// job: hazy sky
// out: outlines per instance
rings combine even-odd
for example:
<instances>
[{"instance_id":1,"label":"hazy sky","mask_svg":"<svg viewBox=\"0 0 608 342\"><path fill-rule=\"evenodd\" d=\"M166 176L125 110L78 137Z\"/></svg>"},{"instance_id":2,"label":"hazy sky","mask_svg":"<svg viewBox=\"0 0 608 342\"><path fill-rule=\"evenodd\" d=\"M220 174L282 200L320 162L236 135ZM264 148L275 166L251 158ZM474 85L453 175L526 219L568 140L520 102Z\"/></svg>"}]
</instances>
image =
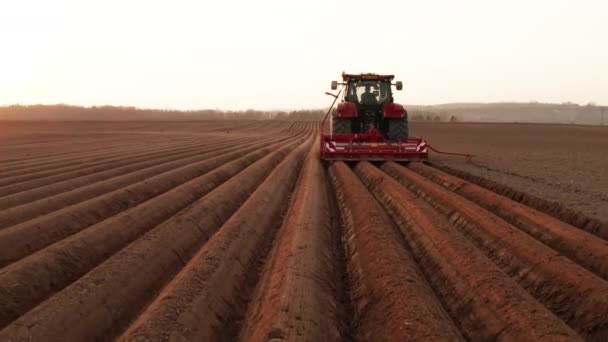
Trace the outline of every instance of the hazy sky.
<instances>
[{"instance_id":1,"label":"hazy sky","mask_svg":"<svg viewBox=\"0 0 608 342\"><path fill-rule=\"evenodd\" d=\"M326 106L330 99L323 94L342 71L392 73L404 82L404 89L395 100L409 104L434 104L450 102L540 101L608 104L608 1L594 0L567 1L545 0L346 1L316 0L296 1L274 0L204 1L56 0L52 1L0 0L0 104L25 103L64 103L86 105L106 104L172 108L281 109Z\"/></svg>"}]
</instances>

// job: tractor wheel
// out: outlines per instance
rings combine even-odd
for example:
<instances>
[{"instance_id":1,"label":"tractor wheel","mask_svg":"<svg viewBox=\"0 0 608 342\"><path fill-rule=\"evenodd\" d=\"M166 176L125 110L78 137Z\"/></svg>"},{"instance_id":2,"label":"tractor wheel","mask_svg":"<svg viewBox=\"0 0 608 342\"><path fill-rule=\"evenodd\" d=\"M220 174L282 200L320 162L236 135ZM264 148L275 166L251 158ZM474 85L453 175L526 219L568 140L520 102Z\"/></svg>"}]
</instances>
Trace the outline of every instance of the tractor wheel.
<instances>
[{"instance_id":1,"label":"tractor wheel","mask_svg":"<svg viewBox=\"0 0 608 342\"><path fill-rule=\"evenodd\" d=\"M351 120L345 119L333 118L333 130L332 134L350 134L351 132L351 124L352 124Z\"/></svg>"},{"instance_id":2,"label":"tractor wheel","mask_svg":"<svg viewBox=\"0 0 608 342\"><path fill-rule=\"evenodd\" d=\"M404 141L408 139L409 130L408 125L408 121L406 117L402 119L395 119L389 120L389 125L387 134L387 138L392 141L399 140Z\"/></svg>"}]
</instances>

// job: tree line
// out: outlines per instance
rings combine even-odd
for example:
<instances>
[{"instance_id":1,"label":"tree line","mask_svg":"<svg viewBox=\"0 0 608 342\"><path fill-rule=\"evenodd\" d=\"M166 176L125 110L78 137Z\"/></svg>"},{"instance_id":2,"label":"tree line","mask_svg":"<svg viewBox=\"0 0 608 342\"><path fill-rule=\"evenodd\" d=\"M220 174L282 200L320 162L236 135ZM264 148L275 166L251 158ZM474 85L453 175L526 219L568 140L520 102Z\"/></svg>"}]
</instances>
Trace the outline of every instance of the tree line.
<instances>
[{"instance_id":1,"label":"tree line","mask_svg":"<svg viewBox=\"0 0 608 342\"><path fill-rule=\"evenodd\" d=\"M273 111L255 110L251 109L239 111L228 111L212 109L194 110L152 109L137 108L130 106L97 106L87 107L60 104L56 105L13 105L0 107L0 120L64 120L87 121L107 121L166 120L186 121L196 120L240 119L251 120L283 120L316 121L321 120L325 113L321 110L301 110L283 111L279 110Z\"/></svg>"}]
</instances>

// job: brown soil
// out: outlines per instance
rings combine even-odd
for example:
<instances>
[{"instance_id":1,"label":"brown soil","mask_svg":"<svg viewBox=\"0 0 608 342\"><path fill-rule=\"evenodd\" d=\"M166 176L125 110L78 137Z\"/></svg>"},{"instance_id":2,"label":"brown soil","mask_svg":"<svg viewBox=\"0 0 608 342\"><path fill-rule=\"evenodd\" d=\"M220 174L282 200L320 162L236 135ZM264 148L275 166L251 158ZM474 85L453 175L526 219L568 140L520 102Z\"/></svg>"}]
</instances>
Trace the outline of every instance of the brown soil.
<instances>
[{"instance_id":1,"label":"brown soil","mask_svg":"<svg viewBox=\"0 0 608 342\"><path fill-rule=\"evenodd\" d=\"M544 338L557 341L561 340L566 341L579 340L577 334L544 307L505 274L460 234L454 231L447 220L434 214L432 208L406 191L395 181L368 163L360 163L356 169L361 178L375 195L385 206L398 224L422 269L469 340L538 340Z\"/></svg>"},{"instance_id":2,"label":"brown soil","mask_svg":"<svg viewBox=\"0 0 608 342\"><path fill-rule=\"evenodd\" d=\"M576 211L581 211L587 215L608 223L608 159L605 154L608 149L608 126L472 123L430 123L416 122L412 124L411 134L425 137L432 146L440 150L469 152L477 155L470 164L461 158L431 154L432 161L495 181L544 199L557 202Z\"/></svg>"},{"instance_id":3,"label":"brown soil","mask_svg":"<svg viewBox=\"0 0 608 342\"><path fill-rule=\"evenodd\" d=\"M209 192L276 148L275 144L248 154L231 162L225 164L206 174L178 186L133 208L124 211L117 215L93 225L81 232L58 242L4 269L0 276L0 285L8 290L0 293L0 301L6 304L6 309L0 316L0 326L18 317L53 293L61 289L87 272L106 258L160 223L168 219ZM64 226L71 223L82 224L81 220L68 222L63 221Z\"/></svg>"},{"instance_id":4,"label":"brown soil","mask_svg":"<svg viewBox=\"0 0 608 342\"><path fill-rule=\"evenodd\" d=\"M199 251L175 278L131 326L121 339L126 340L147 340L156 338L167 339L208 341L219 340L229 340L239 333L230 331L234 324L230 324L242 313L242 296L248 292L247 285L256 275L256 262L263 259L270 245L278 227L277 222L289 203L284 200L289 197L297 176L297 172L313 137L287 156L239 209ZM198 320L204 316L206 320Z\"/></svg>"},{"instance_id":5,"label":"brown soil","mask_svg":"<svg viewBox=\"0 0 608 342\"><path fill-rule=\"evenodd\" d=\"M318 122L224 120L197 122L0 122L0 340L160 340L179 339L276 341L281 340L578 340L604 340L608 338L607 224L602 220L605 160L599 151L606 149L605 128L576 126L465 124L412 124L414 134L422 134L438 149L468 151L479 154L475 164L435 155L431 166L416 164L324 164L318 160L318 141L306 140L318 135Z\"/></svg>"},{"instance_id":6,"label":"brown soil","mask_svg":"<svg viewBox=\"0 0 608 342\"><path fill-rule=\"evenodd\" d=\"M414 172L394 163L386 163L382 168L405 186L443 214L468 238L505 272L515 279L518 283L572 327L584 336L594 338L599 335L608 338L608 283L569 259L526 234L484 209L464 198L447 190ZM563 298L568 298L566 303Z\"/></svg>"},{"instance_id":7,"label":"brown soil","mask_svg":"<svg viewBox=\"0 0 608 342\"><path fill-rule=\"evenodd\" d=\"M452 168L448 166L429 162L429 164L445 172L485 188L500 195L504 196L545 213L565 222L596 235L604 239L608 239L608 221L604 222L586 215L582 212L574 210L554 201L547 200L496 182L490 179L474 175L465 171Z\"/></svg>"},{"instance_id":8,"label":"brown soil","mask_svg":"<svg viewBox=\"0 0 608 342\"><path fill-rule=\"evenodd\" d=\"M608 242L602 239L559 220L549 215L516 202L505 198L493 192L420 163L410 164L409 168L468 199L483 207L494 214L499 216L528 234L570 258L603 278L608 280Z\"/></svg>"},{"instance_id":9,"label":"brown soil","mask_svg":"<svg viewBox=\"0 0 608 342\"><path fill-rule=\"evenodd\" d=\"M4 254L0 261L1 267L52 243L77 232L82 228L150 199L185 182L203 174L227 162L264 146L260 144L251 147L220 155L199 161L195 160L190 164L184 166L178 165L176 169L127 186L98 197L86 200L91 194L85 190L94 186L82 188L79 193L69 192L62 197L67 198L71 201L81 201L77 205L69 206L45 216L19 224L4 230L0 230L0 249L4 249ZM106 182L101 182L100 187L104 190L108 187L115 187L114 183L107 186ZM6 215L14 214L17 209L23 209L17 206L14 210L5 210ZM83 198L75 199L80 193L84 193ZM25 213L19 211L22 217L27 217ZM35 239L23 238L28 236L35 236ZM40 231L40 226L46 226L44 230ZM53 205L59 205L56 201L52 200ZM39 201L32 204L34 206L41 202Z\"/></svg>"},{"instance_id":10,"label":"brown soil","mask_svg":"<svg viewBox=\"0 0 608 342\"><path fill-rule=\"evenodd\" d=\"M40 198L42 194L49 196L99 181L117 176L151 166L150 161L155 161L156 158L166 156L173 156L177 157L200 154L201 150L201 146L192 146L184 150L172 151L149 153L130 151L125 158L101 161L99 165L92 166L86 165L78 166L77 170L46 176L42 178L13 184L2 188L4 197L0 198L2 200L1 209L32 201L32 199ZM25 197L16 203L12 202L6 203L6 201L13 200L18 196L22 196L27 193L30 197ZM24 173L24 170L19 170L20 173ZM191 151L196 153L189 154Z\"/></svg>"},{"instance_id":11,"label":"brown soil","mask_svg":"<svg viewBox=\"0 0 608 342\"><path fill-rule=\"evenodd\" d=\"M266 156L208 194L193 205L159 225L72 284L16 320L0 332L0 340L3 335L18 339L25 337L35 340L89 340L106 339L119 333L177 271L182 268L193 255L242 204L291 149L293 145L287 145ZM72 308L68 312L61 308Z\"/></svg>"},{"instance_id":12,"label":"brown soil","mask_svg":"<svg viewBox=\"0 0 608 342\"><path fill-rule=\"evenodd\" d=\"M401 341L405 340L416 341L437 340L450 341L462 339L459 333L424 278L414 261L404 247L402 241L389 217L351 170L343 163L339 162L330 166L330 176L335 189L345 230L345 239L348 256L350 260L348 267L351 279L354 311L358 327L354 334L357 339L364 341Z\"/></svg>"},{"instance_id":13,"label":"brown soil","mask_svg":"<svg viewBox=\"0 0 608 342\"><path fill-rule=\"evenodd\" d=\"M271 256L264 271L244 324L241 339L245 341L259 341L277 338L288 340L329 341L343 341L347 335L338 303L340 285L338 258L336 251L339 247L339 232L336 228L336 218L331 218L331 194L328 190L328 177L319 158L319 142L313 145L305 162L290 211L285 219Z\"/></svg>"}]
</instances>

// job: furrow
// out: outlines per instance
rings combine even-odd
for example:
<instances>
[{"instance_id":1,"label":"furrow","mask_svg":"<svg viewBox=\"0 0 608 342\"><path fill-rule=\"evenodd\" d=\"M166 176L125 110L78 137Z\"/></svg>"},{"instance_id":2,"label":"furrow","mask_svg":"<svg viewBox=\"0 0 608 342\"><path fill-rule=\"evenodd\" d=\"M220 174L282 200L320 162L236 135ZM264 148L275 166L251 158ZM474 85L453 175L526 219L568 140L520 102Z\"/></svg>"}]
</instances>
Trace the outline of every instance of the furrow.
<instances>
[{"instance_id":1,"label":"furrow","mask_svg":"<svg viewBox=\"0 0 608 342\"><path fill-rule=\"evenodd\" d=\"M32 180L42 178L37 176L41 174L45 177L47 177L84 169L98 167L112 163L126 161L130 158L140 158L152 155L165 153L173 151L177 153L197 148L209 147L213 142L220 143L228 139L210 139L203 142L177 143L168 143L160 145L149 143L137 148L125 148L119 151L113 151L103 156L90 159L83 156L74 156L75 161L64 162L53 160L33 166L24 166L20 168L9 171L2 172L0 176L0 180L7 178L16 178L20 183L28 175Z\"/></svg>"},{"instance_id":2,"label":"furrow","mask_svg":"<svg viewBox=\"0 0 608 342\"><path fill-rule=\"evenodd\" d=\"M65 177L66 173L69 176L75 173L84 175L89 168L93 170L103 170L117 162L128 162L128 158L139 157L137 149L133 154L119 155L118 157L94 162L89 164L79 162L75 162L71 165L58 168L48 168L44 165L40 166L37 170L31 170L34 172L18 172L11 176L0 179L0 194L4 195L12 192L8 192L3 187L11 186L16 187L21 191L20 185L25 190L32 187L26 187L30 181L37 185L37 181L44 181L53 177L64 177L58 179L70 179ZM185 149L192 151L198 147L201 149L213 149L214 143L219 144L223 143L222 141L212 142L201 144L202 146L193 145ZM162 153L157 153L161 156L171 156L171 149ZM150 146L144 151L151 151ZM183 152L178 149L174 153Z\"/></svg>"},{"instance_id":3,"label":"furrow","mask_svg":"<svg viewBox=\"0 0 608 342\"><path fill-rule=\"evenodd\" d=\"M582 341L581 337L528 293L480 252L461 234L453 229L446 219L435 214L434 210L420 199L403 188L386 174L367 162L357 164L356 172L378 200L388 211L400 228L417 262L468 340L475 341L506 340L521 341L536 341L544 339L555 341Z\"/></svg>"},{"instance_id":4,"label":"furrow","mask_svg":"<svg viewBox=\"0 0 608 342\"><path fill-rule=\"evenodd\" d=\"M117 145L108 144L108 140L99 140L88 143L80 140L76 140L65 144L80 146L76 149L72 149L61 146L55 148L60 149L61 153L46 153L40 154L40 157L30 156L21 160L4 163L0 173L0 177L6 177L15 172L26 170L29 172L39 171L41 167L61 167L79 163L87 162L89 160L102 159L104 156L109 157L129 151L144 151L152 145L162 144L161 147L166 143L154 141L139 141L130 143L120 139L116 139ZM186 144L187 142L178 141L173 144ZM85 145L85 148L78 145Z\"/></svg>"},{"instance_id":5,"label":"furrow","mask_svg":"<svg viewBox=\"0 0 608 342\"><path fill-rule=\"evenodd\" d=\"M468 238L505 272L554 313L587 339L608 338L608 283L601 278L496 216L466 199L397 164L389 162L384 164L382 169L443 214Z\"/></svg>"},{"instance_id":6,"label":"furrow","mask_svg":"<svg viewBox=\"0 0 608 342\"><path fill-rule=\"evenodd\" d=\"M197 142L162 143L162 145L158 145L154 142L141 142L140 144L134 145L129 145L116 148L111 148L105 147L99 152L91 151L69 154L67 156L58 158L49 157L44 160L25 162L11 166L5 165L0 173L0 179L17 175L24 175L24 174L63 168L71 166L76 167L85 167L103 162L109 162L116 158L116 156L122 156L130 154L135 155L138 153L143 154L150 151L151 146L158 149L158 151L163 151L196 146Z\"/></svg>"},{"instance_id":7,"label":"furrow","mask_svg":"<svg viewBox=\"0 0 608 342\"><path fill-rule=\"evenodd\" d=\"M224 143L219 143L208 146L194 147L184 151L167 152L134 158L130 157L124 161L116 163L110 163L92 168L88 168L53 176L0 188L0 206L0 210L9 208L39 200L115 177L123 175L167 162L180 159L212 152L218 149L234 146L236 142L226 142ZM242 140L238 143L246 143L252 141Z\"/></svg>"},{"instance_id":8,"label":"furrow","mask_svg":"<svg viewBox=\"0 0 608 342\"><path fill-rule=\"evenodd\" d=\"M608 280L608 242L592 234L572 226L549 215L528 207L461 179L447 174L441 171L418 163L409 165L411 169L440 185L472 201L517 227L523 231L556 250L603 278Z\"/></svg>"},{"instance_id":9,"label":"furrow","mask_svg":"<svg viewBox=\"0 0 608 342\"><path fill-rule=\"evenodd\" d=\"M309 152L296 187L294 198L274 246L273 251L258 285L243 326L240 339L246 341L261 341L273 338L279 338L287 340L330 341L343 341L347 335L343 310L339 302L340 291L344 290L341 286L339 258L336 252L340 247L339 231L335 227L339 224L337 217L332 217L330 184L325 170L319 158L319 143L318 139Z\"/></svg>"},{"instance_id":10,"label":"furrow","mask_svg":"<svg viewBox=\"0 0 608 342\"><path fill-rule=\"evenodd\" d=\"M108 340L121 333L131 320L179 270L201 246L245 201L289 152L293 145L289 145L272 153L250 166L180 213L156 227L101 264L74 283L56 294L0 331L0 340L18 340L22 339L37 340Z\"/></svg>"},{"instance_id":11,"label":"furrow","mask_svg":"<svg viewBox=\"0 0 608 342\"><path fill-rule=\"evenodd\" d=\"M118 150L124 148L126 143L127 146L136 146L145 142L143 141L133 141L119 137L107 139L92 138L90 139L83 139L79 137L69 136L64 139L52 144L41 142L36 142L37 146L31 144L25 147L8 151L3 151L3 157L9 157L0 161L4 165L9 166L31 163L42 162L49 159L67 157L77 154L85 155L87 151L95 152L102 151L109 149L114 149ZM38 135L25 138L26 139L39 139ZM74 140L78 140L78 144L73 144ZM65 149L64 145L69 145ZM19 155L17 157L11 155Z\"/></svg>"},{"instance_id":12,"label":"furrow","mask_svg":"<svg viewBox=\"0 0 608 342\"><path fill-rule=\"evenodd\" d=\"M556 202L543 199L498 183L492 180L477 176L442 165L431 163L432 166L457 177L461 178L494 192L542 212L546 213L556 218L597 236L608 241L608 222L603 222L585 215L584 214L565 207Z\"/></svg>"},{"instance_id":13,"label":"furrow","mask_svg":"<svg viewBox=\"0 0 608 342\"><path fill-rule=\"evenodd\" d=\"M180 185L167 192L103 221L0 270L0 302L4 303L4 310L0 314L0 328L29 310L53 293L65 287L124 246L194 202L254 162L277 148L275 143L220 166L211 172Z\"/></svg>"},{"instance_id":14,"label":"furrow","mask_svg":"<svg viewBox=\"0 0 608 342\"><path fill-rule=\"evenodd\" d=\"M53 213L0 231L0 250L4 250L0 258L0 267L5 266L40 249L75 233L91 225L143 202L207 172L225 163L245 155L263 146L259 144L248 148L222 154L212 158L207 158L160 174L150 178L113 191L102 196L96 197L72 206L66 207Z\"/></svg>"},{"instance_id":15,"label":"furrow","mask_svg":"<svg viewBox=\"0 0 608 342\"><path fill-rule=\"evenodd\" d=\"M29 222L34 219L61 209L107 193L154 176L164 173L183 166L224 154L241 146L243 142L233 142L222 147L211 151L191 156L165 159L160 160L157 164L149 167L122 175L110 178L105 180L32 202L9 208L0 212L0 229L10 227L17 224ZM3 231L0 230L0 237Z\"/></svg>"},{"instance_id":16,"label":"furrow","mask_svg":"<svg viewBox=\"0 0 608 342\"><path fill-rule=\"evenodd\" d=\"M404 247L402 240L386 212L382 209L355 174L342 162L335 162L329 169L330 178L334 186L345 231L343 239L347 245L348 266L351 279L355 316L355 338L364 341L425 341L429 340L440 341L462 340L462 336L427 283L414 261Z\"/></svg>"},{"instance_id":17,"label":"furrow","mask_svg":"<svg viewBox=\"0 0 608 342\"><path fill-rule=\"evenodd\" d=\"M303 159L310 146L311 138L287 156L229 220L211 237L186 266L165 289L121 338L121 340L197 340L202 341L225 340L234 340L239 333L235 323L242 315L249 283L255 283L257 272L257 265L264 257L280 224L282 214L286 208ZM205 320L193 320L192 317L205 317Z\"/></svg>"}]
</instances>

